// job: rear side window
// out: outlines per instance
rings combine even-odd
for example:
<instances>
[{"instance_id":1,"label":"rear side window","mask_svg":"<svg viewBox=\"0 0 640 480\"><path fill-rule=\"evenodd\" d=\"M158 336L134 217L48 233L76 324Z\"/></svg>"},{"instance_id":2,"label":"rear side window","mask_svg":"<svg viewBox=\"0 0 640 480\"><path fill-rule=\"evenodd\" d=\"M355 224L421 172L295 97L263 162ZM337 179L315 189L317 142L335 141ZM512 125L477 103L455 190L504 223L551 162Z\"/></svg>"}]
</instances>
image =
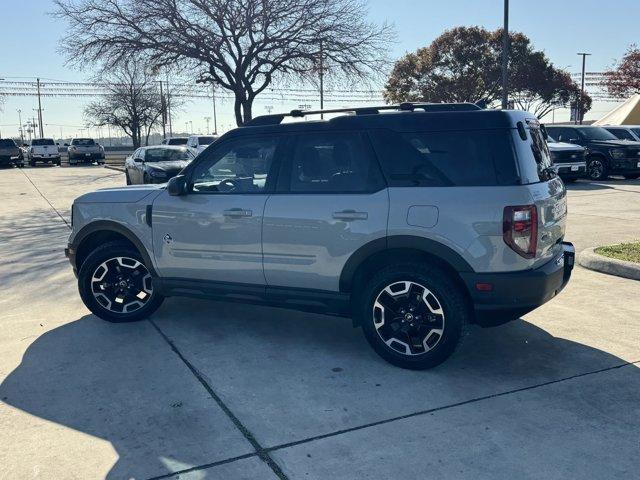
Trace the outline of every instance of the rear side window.
<instances>
[{"instance_id":1,"label":"rear side window","mask_svg":"<svg viewBox=\"0 0 640 480\"><path fill-rule=\"evenodd\" d=\"M546 181L555 175L550 168L552 164L550 153L547 144L539 127L530 124L528 131L531 138L530 143L532 153L536 163L538 175L540 181Z\"/></svg>"},{"instance_id":2,"label":"rear side window","mask_svg":"<svg viewBox=\"0 0 640 480\"><path fill-rule=\"evenodd\" d=\"M633 135L629 131L622 129L607 129L607 130L619 139L626 140L630 140L635 141L635 139Z\"/></svg>"},{"instance_id":3,"label":"rear side window","mask_svg":"<svg viewBox=\"0 0 640 480\"><path fill-rule=\"evenodd\" d=\"M371 138L389 186L472 186L513 185L518 183L518 175L511 141L508 130L487 130L432 132L411 132L399 133L387 130L371 131Z\"/></svg>"},{"instance_id":4,"label":"rear side window","mask_svg":"<svg viewBox=\"0 0 640 480\"><path fill-rule=\"evenodd\" d=\"M0 147L16 147L16 145L13 139L0 139Z\"/></svg>"},{"instance_id":5,"label":"rear side window","mask_svg":"<svg viewBox=\"0 0 640 480\"><path fill-rule=\"evenodd\" d=\"M314 133L299 135L297 139L289 172L290 178L290 191L296 193L357 193L372 192L382 188L384 184L379 169L369 149L365 146L363 137L358 133L354 132L329 133Z\"/></svg>"}]
</instances>

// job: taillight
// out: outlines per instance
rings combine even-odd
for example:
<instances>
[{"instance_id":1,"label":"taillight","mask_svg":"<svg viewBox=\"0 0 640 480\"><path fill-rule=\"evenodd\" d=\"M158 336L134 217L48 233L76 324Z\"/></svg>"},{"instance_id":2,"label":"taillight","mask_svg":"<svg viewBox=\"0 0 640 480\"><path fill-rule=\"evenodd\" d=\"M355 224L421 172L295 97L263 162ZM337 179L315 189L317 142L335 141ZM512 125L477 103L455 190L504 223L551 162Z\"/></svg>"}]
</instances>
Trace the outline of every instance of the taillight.
<instances>
[{"instance_id":1,"label":"taillight","mask_svg":"<svg viewBox=\"0 0 640 480\"><path fill-rule=\"evenodd\" d=\"M536 256L538 229L538 217L536 205L526 205L524 206L510 206L504 208L503 219L503 238L506 244L513 250L524 258L532 258Z\"/></svg>"}]
</instances>

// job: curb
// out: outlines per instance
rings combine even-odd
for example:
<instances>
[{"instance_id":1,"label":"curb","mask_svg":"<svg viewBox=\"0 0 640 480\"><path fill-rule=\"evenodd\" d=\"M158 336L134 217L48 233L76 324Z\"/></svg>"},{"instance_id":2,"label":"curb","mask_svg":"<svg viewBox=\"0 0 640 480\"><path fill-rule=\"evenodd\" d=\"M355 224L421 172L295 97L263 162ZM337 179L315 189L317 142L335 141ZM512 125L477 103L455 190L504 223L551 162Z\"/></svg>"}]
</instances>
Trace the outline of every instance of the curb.
<instances>
[{"instance_id":1,"label":"curb","mask_svg":"<svg viewBox=\"0 0 640 480\"><path fill-rule=\"evenodd\" d=\"M582 267L599 272L630 279L640 280L640 264L611 258L595 253L595 248L589 248L581 252L578 256L578 262Z\"/></svg>"},{"instance_id":2,"label":"curb","mask_svg":"<svg viewBox=\"0 0 640 480\"><path fill-rule=\"evenodd\" d=\"M124 173L125 171L126 170L122 167L112 166L108 165L104 165L104 168L114 170L119 171Z\"/></svg>"}]
</instances>

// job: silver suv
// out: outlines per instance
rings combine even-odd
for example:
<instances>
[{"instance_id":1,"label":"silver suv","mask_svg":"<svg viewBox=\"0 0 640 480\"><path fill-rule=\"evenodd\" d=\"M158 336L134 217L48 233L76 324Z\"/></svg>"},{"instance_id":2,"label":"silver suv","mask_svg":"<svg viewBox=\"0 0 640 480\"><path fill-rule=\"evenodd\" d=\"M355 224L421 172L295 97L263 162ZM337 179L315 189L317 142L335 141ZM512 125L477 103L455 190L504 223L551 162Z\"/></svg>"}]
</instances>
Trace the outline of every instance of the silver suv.
<instances>
[{"instance_id":1,"label":"silver suv","mask_svg":"<svg viewBox=\"0 0 640 480\"><path fill-rule=\"evenodd\" d=\"M167 296L182 295L263 304L351 317L378 354L388 361L403 368L422 369L438 365L453 353L469 324L494 325L516 319L553 298L569 282L575 254L571 244L563 242L567 212L565 187L552 168L544 131L527 112L482 110L472 104L404 104L351 110L330 120L280 123L286 117L302 117L319 112L297 112L259 117L220 138L166 185L149 185L101 190L76 198L72 210L73 229L66 252L77 275L80 294L87 307L100 318L114 322L136 321L152 314Z\"/></svg>"}]
</instances>

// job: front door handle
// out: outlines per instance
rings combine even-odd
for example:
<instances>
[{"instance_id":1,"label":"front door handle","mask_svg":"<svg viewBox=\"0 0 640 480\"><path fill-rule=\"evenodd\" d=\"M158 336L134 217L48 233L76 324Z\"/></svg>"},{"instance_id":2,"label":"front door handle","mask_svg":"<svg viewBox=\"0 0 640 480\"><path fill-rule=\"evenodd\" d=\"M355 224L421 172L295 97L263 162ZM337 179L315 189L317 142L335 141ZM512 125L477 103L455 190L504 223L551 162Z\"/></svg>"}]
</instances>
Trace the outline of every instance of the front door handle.
<instances>
[{"instance_id":1,"label":"front door handle","mask_svg":"<svg viewBox=\"0 0 640 480\"><path fill-rule=\"evenodd\" d=\"M253 211L240 208L231 208L233 209L224 210L223 212L223 216L230 217L238 218L239 217L250 217L252 216L252 212Z\"/></svg>"},{"instance_id":2,"label":"front door handle","mask_svg":"<svg viewBox=\"0 0 640 480\"><path fill-rule=\"evenodd\" d=\"M365 220L369 217L367 212L360 212L353 210L344 210L342 211L332 213L332 218L335 219L347 221L360 220Z\"/></svg>"}]
</instances>

